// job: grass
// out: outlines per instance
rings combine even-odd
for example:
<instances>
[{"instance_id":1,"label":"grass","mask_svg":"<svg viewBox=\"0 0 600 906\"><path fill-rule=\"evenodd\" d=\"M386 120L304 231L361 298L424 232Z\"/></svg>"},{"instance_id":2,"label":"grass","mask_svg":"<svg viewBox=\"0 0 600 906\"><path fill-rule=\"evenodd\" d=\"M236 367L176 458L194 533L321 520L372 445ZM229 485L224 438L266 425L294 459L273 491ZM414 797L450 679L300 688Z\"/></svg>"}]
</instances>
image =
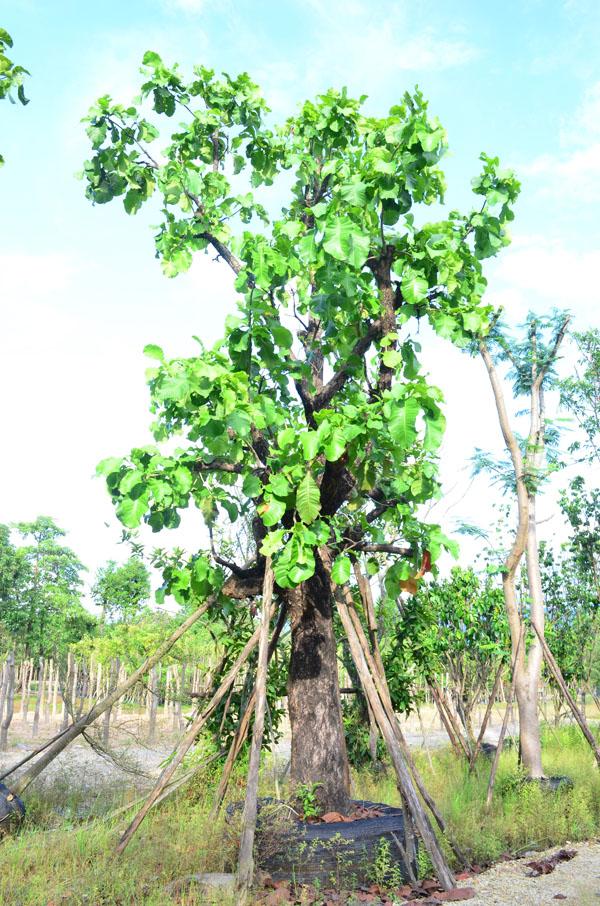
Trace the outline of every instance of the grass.
<instances>
[{"instance_id":1,"label":"grass","mask_svg":"<svg viewBox=\"0 0 600 906\"><path fill-rule=\"evenodd\" d=\"M236 854L236 837L223 821L210 819L211 797L216 785L215 771L176 799L150 813L122 858L115 858L114 847L130 816L81 823L64 816L79 813L76 790L65 803L65 791L59 787L42 799L28 798L29 814L19 834L5 839L0 846L0 902L18 906L130 906L144 904L151 906L211 904L210 900L191 891L171 900L164 892L165 885L176 878L203 871L232 871ZM416 752L420 770L459 844L474 862L488 862L507 852L547 847L597 836L600 831L600 775L590 750L575 727L547 731L544 740L544 763L547 774L567 774L574 782L573 789L550 793L521 782L515 752L507 751L501 757L493 806L486 816L484 805L490 763L483 759L472 776L448 749L432 752L432 768L423 752ZM399 802L392 771L377 774L365 769L354 775L354 796L391 803ZM241 799L244 791L243 769L238 770L230 798ZM219 891L213 901L220 906L233 906L234 901ZM264 772L262 793L270 794L271 771ZM63 816L57 817L54 807L60 800Z\"/></svg>"}]
</instances>

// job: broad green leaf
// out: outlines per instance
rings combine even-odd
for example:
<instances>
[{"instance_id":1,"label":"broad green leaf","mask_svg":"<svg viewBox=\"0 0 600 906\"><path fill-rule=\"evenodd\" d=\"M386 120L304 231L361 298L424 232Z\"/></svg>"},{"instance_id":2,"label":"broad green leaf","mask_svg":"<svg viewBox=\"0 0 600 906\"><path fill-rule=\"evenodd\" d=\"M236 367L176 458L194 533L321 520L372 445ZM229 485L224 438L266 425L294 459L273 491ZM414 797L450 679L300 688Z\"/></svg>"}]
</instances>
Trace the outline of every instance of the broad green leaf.
<instances>
[{"instance_id":1,"label":"broad green leaf","mask_svg":"<svg viewBox=\"0 0 600 906\"><path fill-rule=\"evenodd\" d=\"M330 255L338 260L346 262L353 267L357 269L363 265L369 253L370 247L370 238L368 234L362 233L357 225L351 219L338 217L328 224L324 233L323 247Z\"/></svg>"},{"instance_id":2,"label":"broad green leaf","mask_svg":"<svg viewBox=\"0 0 600 906\"><path fill-rule=\"evenodd\" d=\"M425 300L429 287L427 280L421 275L409 268L405 268L402 275L401 286L402 294L405 300L410 304L417 304Z\"/></svg>"},{"instance_id":3,"label":"broad green leaf","mask_svg":"<svg viewBox=\"0 0 600 906\"><path fill-rule=\"evenodd\" d=\"M310 472L308 472L298 486L296 494L296 509L302 521L309 524L316 519L321 509L320 494L319 488Z\"/></svg>"},{"instance_id":4,"label":"broad green leaf","mask_svg":"<svg viewBox=\"0 0 600 906\"><path fill-rule=\"evenodd\" d=\"M277 442L280 449L285 449L291 445L296 438L296 433L294 429L289 427L278 432L277 438Z\"/></svg>"},{"instance_id":5,"label":"broad green leaf","mask_svg":"<svg viewBox=\"0 0 600 906\"><path fill-rule=\"evenodd\" d=\"M119 471L123 463L123 459L118 457L109 457L104 459L96 466L96 475L108 475Z\"/></svg>"},{"instance_id":6,"label":"broad green leaf","mask_svg":"<svg viewBox=\"0 0 600 906\"><path fill-rule=\"evenodd\" d=\"M346 446L346 439L343 432L340 428L333 428L327 441L324 445L324 451L327 460L331 462L337 461L344 453Z\"/></svg>"},{"instance_id":7,"label":"broad green leaf","mask_svg":"<svg viewBox=\"0 0 600 906\"><path fill-rule=\"evenodd\" d=\"M136 499L126 498L120 501L116 509L117 516L124 525L129 528L136 528L147 510L147 500L143 496Z\"/></svg>"},{"instance_id":8,"label":"broad green leaf","mask_svg":"<svg viewBox=\"0 0 600 906\"><path fill-rule=\"evenodd\" d=\"M395 442L403 448L407 448L411 446L416 439L417 434L415 425L417 417L420 411L420 407L418 403L414 398L409 397L406 399L394 404L391 417L388 426L389 432Z\"/></svg>"},{"instance_id":9,"label":"broad green leaf","mask_svg":"<svg viewBox=\"0 0 600 906\"><path fill-rule=\"evenodd\" d=\"M258 509L259 514L265 526L270 527L277 524L283 516L286 510L286 502L274 497L270 496L265 501Z\"/></svg>"},{"instance_id":10,"label":"broad green leaf","mask_svg":"<svg viewBox=\"0 0 600 906\"><path fill-rule=\"evenodd\" d=\"M316 456L319 444L319 434L315 431L305 431L300 434L300 440L302 445L304 458L306 461L310 461Z\"/></svg>"},{"instance_id":11,"label":"broad green leaf","mask_svg":"<svg viewBox=\"0 0 600 906\"><path fill-rule=\"evenodd\" d=\"M293 335L290 330L283 326L279 325L274 325L271 330L273 338L279 347L287 349L291 348L293 340Z\"/></svg>"},{"instance_id":12,"label":"broad green leaf","mask_svg":"<svg viewBox=\"0 0 600 906\"><path fill-rule=\"evenodd\" d=\"M262 490L262 484L258 476L251 473L245 476L242 487L242 490L245 495L252 498L259 496Z\"/></svg>"},{"instance_id":13,"label":"broad green leaf","mask_svg":"<svg viewBox=\"0 0 600 906\"><path fill-rule=\"evenodd\" d=\"M351 559L346 555L338 555L334 561L332 567L331 577L334 582L339 585L345 584L349 579L351 572Z\"/></svg>"},{"instance_id":14,"label":"broad green leaf","mask_svg":"<svg viewBox=\"0 0 600 906\"><path fill-rule=\"evenodd\" d=\"M430 452L434 452L438 450L442 442L444 434L446 421L442 412L437 412L435 415L425 411L425 425L426 427L424 441L424 448Z\"/></svg>"}]
</instances>

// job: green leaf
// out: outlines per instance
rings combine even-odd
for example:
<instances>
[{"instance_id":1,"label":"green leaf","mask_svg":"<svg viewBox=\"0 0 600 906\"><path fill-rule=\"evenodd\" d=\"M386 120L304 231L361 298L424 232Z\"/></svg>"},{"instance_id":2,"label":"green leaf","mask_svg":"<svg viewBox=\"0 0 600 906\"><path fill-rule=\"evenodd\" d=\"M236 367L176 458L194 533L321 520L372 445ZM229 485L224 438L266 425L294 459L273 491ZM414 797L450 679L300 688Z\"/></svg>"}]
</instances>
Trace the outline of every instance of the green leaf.
<instances>
[{"instance_id":1,"label":"green leaf","mask_svg":"<svg viewBox=\"0 0 600 906\"><path fill-rule=\"evenodd\" d=\"M278 432L277 438L277 442L280 449L285 449L291 445L296 438L296 432L292 427L288 427Z\"/></svg>"},{"instance_id":2,"label":"green leaf","mask_svg":"<svg viewBox=\"0 0 600 906\"><path fill-rule=\"evenodd\" d=\"M96 466L96 475L108 475L119 471L123 463L123 459L118 457L109 457L104 459Z\"/></svg>"},{"instance_id":3,"label":"green leaf","mask_svg":"<svg viewBox=\"0 0 600 906\"><path fill-rule=\"evenodd\" d=\"M362 233L355 223L349 219L339 217L327 225L324 236L323 247L332 257L345 262L357 269L363 265L369 253L370 247L370 238L368 234Z\"/></svg>"},{"instance_id":4,"label":"green leaf","mask_svg":"<svg viewBox=\"0 0 600 906\"><path fill-rule=\"evenodd\" d=\"M336 584L341 585L345 584L349 579L351 572L351 562L349 557L345 555L338 555L334 561L332 567L331 577Z\"/></svg>"},{"instance_id":5,"label":"green leaf","mask_svg":"<svg viewBox=\"0 0 600 906\"><path fill-rule=\"evenodd\" d=\"M438 411L436 414L425 412L425 422L426 428L424 440L424 446L427 451L434 452L438 450L442 442L445 430L446 420L442 412Z\"/></svg>"},{"instance_id":6,"label":"green leaf","mask_svg":"<svg viewBox=\"0 0 600 906\"><path fill-rule=\"evenodd\" d=\"M426 299L429 286L427 280L421 275L409 268L405 268L402 275L401 286L402 294L405 300L410 304L418 304Z\"/></svg>"},{"instance_id":7,"label":"green leaf","mask_svg":"<svg viewBox=\"0 0 600 906\"><path fill-rule=\"evenodd\" d=\"M300 440L302 445L304 458L306 461L310 461L316 456L319 444L319 434L315 431L305 431L300 434Z\"/></svg>"},{"instance_id":8,"label":"green leaf","mask_svg":"<svg viewBox=\"0 0 600 906\"><path fill-rule=\"evenodd\" d=\"M266 535L261 546L260 551L264 556L271 556L283 547L283 537L285 533L285 528L270 532Z\"/></svg>"},{"instance_id":9,"label":"green leaf","mask_svg":"<svg viewBox=\"0 0 600 906\"><path fill-rule=\"evenodd\" d=\"M309 524L315 520L319 513L321 508L320 495L320 490L310 472L308 472L298 486L296 494L296 509L302 521Z\"/></svg>"},{"instance_id":10,"label":"green leaf","mask_svg":"<svg viewBox=\"0 0 600 906\"><path fill-rule=\"evenodd\" d=\"M151 358L156 359L161 362L164 362L164 353L161 347L157 345L153 344L148 344L144 347L143 351L145 355Z\"/></svg>"},{"instance_id":11,"label":"green leaf","mask_svg":"<svg viewBox=\"0 0 600 906\"><path fill-rule=\"evenodd\" d=\"M361 206L365 204L366 198L366 184L361 181L359 177L355 177L348 182L340 185L338 190L343 199L353 206Z\"/></svg>"},{"instance_id":12,"label":"green leaf","mask_svg":"<svg viewBox=\"0 0 600 906\"><path fill-rule=\"evenodd\" d=\"M335 427L332 431L330 436L324 446L325 455L327 460L331 462L337 461L341 457L345 451L346 445L346 439L341 429Z\"/></svg>"},{"instance_id":13,"label":"green leaf","mask_svg":"<svg viewBox=\"0 0 600 906\"><path fill-rule=\"evenodd\" d=\"M389 421L389 432L395 442L403 448L408 448L413 444L416 438L417 434L415 425L417 417L420 411L420 407L417 401L413 398L409 397L403 401L396 403L393 408L392 415Z\"/></svg>"},{"instance_id":14,"label":"green leaf","mask_svg":"<svg viewBox=\"0 0 600 906\"><path fill-rule=\"evenodd\" d=\"M136 499L126 498L120 501L116 509L117 518L128 528L136 528L147 510L147 501L144 495Z\"/></svg>"},{"instance_id":15,"label":"green leaf","mask_svg":"<svg viewBox=\"0 0 600 906\"><path fill-rule=\"evenodd\" d=\"M258 512L265 526L270 527L277 524L283 516L286 510L286 502L275 497L269 496L262 505L258 508Z\"/></svg>"},{"instance_id":16,"label":"green leaf","mask_svg":"<svg viewBox=\"0 0 600 906\"><path fill-rule=\"evenodd\" d=\"M274 325L271 329L273 338L279 347L286 349L291 348L293 340L293 335L290 330L283 326L279 325Z\"/></svg>"},{"instance_id":17,"label":"green leaf","mask_svg":"<svg viewBox=\"0 0 600 906\"><path fill-rule=\"evenodd\" d=\"M251 473L245 476L242 487L243 494L249 497L254 498L260 496L262 489L262 484L258 476Z\"/></svg>"}]
</instances>

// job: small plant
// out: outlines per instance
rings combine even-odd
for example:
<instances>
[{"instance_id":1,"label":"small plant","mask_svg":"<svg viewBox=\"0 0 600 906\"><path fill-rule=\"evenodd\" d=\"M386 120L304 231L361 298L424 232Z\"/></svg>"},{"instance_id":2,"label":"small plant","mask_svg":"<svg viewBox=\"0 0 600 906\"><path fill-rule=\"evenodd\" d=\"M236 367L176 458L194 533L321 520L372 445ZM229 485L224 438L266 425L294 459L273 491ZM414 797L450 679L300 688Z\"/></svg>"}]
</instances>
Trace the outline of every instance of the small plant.
<instances>
[{"instance_id":1,"label":"small plant","mask_svg":"<svg viewBox=\"0 0 600 906\"><path fill-rule=\"evenodd\" d=\"M401 886L403 882L402 872L399 863L392 856L390 843L387 838L382 837L379 842L376 859L372 867L371 876L373 881L382 890L392 890Z\"/></svg>"},{"instance_id":2,"label":"small plant","mask_svg":"<svg viewBox=\"0 0 600 906\"><path fill-rule=\"evenodd\" d=\"M315 783L309 783L301 784L296 787L295 794L296 798L299 802L302 808L302 813L304 820L319 817L321 811L317 797L317 790L323 785L320 781Z\"/></svg>"}]
</instances>

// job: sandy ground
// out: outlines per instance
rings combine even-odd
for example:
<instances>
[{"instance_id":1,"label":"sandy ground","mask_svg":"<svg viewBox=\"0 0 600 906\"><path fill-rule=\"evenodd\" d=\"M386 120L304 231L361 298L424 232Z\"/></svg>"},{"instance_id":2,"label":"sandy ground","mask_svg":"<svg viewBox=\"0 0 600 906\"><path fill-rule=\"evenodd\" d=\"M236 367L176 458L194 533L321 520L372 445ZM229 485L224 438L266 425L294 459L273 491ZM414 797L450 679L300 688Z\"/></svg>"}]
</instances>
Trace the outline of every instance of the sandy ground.
<instances>
[{"instance_id":1,"label":"sandy ground","mask_svg":"<svg viewBox=\"0 0 600 906\"><path fill-rule=\"evenodd\" d=\"M461 882L461 886L472 886L476 891L476 897L467 901L471 906L549 906L564 902L573 906L598 906L600 902L600 842L566 844L564 848L576 850L577 854L571 861L559 863L552 873L533 878L528 876L531 870L526 863L550 855L562 847L555 847L545 853L536 853L522 859L497 864L488 871L470 880Z\"/></svg>"}]
</instances>

